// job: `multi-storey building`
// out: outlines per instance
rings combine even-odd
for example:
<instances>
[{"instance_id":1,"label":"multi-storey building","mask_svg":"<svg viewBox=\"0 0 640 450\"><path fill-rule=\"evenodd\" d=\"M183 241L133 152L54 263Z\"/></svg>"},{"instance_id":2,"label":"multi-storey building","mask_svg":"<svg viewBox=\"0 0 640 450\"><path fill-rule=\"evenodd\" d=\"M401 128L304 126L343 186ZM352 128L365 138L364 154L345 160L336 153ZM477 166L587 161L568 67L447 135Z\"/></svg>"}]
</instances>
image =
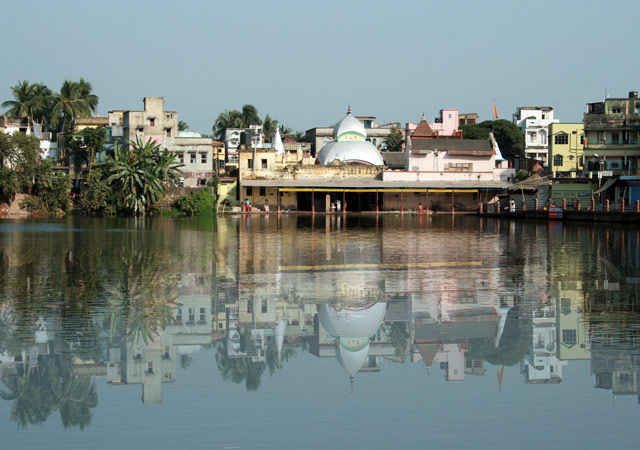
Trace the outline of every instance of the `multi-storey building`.
<instances>
[{"instance_id":1,"label":"multi-storey building","mask_svg":"<svg viewBox=\"0 0 640 450\"><path fill-rule=\"evenodd\" d=\"M164 97L144 97L144 111L110 111L110 116L117 117L122 116L123 137L129 141L139 140L144 141L150 139L160 146L177 155L178 161L185 165L182 169L184 173L182 183L186 186L194 186L205 185L207 180L213 177L217 157L213 154L214 144L212 139L193 132L178 132L178 112L164 110Z\"/></svg>"},{"instance_id":2,"label":"multi-storey building","mask_svg":"<svg viewBox=\"0 0 640 450\"><path fill-rule=\"evenodd\" d=\"M553 123L559 122L553 115L553 108L548 106L522 106L517 108L516 112L513 116L513 121L521 130L525 136L525 156L541 162L544 166L548 166L549 159L548 156L549 126Z\"/></svg>"},{"instance_id":3,"label":"multi-storey building","mask_svg":"<svg viewBox=\"0 0 640 450\"><path fill-rule=\"evenodd\" d=\"M574 177L582 173L584 166L583 152L585 139L584 132L584 125L581 123L552 123L550 127L549 156L550 168L556 176L560 174L570 174Z\"/></svg>"},{"instance_id":4,"label":"multi-storey building","mask_svg":"<svg viewBox=\"0 0 640 450\"><path fill-rule=\"evenodd\" d=\"M585 167L592 175L601 178L611 176L621 178L615 189L615 201L623 197L631 203L640 199L640 172L639 168L640 148L638 137L640 130L640 101L637 91L631 91L627 98L608 98L601 102L592 103L588 104L588 112L584 114L585 148Z\"/></svg>"}]
</instances>

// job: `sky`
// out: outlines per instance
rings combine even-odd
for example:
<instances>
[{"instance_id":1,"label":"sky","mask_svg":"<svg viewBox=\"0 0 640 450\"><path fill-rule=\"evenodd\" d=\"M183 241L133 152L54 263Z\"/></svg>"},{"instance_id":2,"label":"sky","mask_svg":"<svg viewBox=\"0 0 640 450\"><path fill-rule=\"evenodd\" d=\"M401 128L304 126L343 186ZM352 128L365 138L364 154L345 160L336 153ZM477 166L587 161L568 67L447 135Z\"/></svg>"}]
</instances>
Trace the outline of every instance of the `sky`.
<instances>
[{"instance_id":1,"label":"sky","mask_svg":"<svg viewBox=\"0 0 640 450\"><path fill-rule=\"evenodd\" d=\"M190 1L154 0L95 2L71 0L53 3L49 1L5 2L0 17L3 62L0 66L0 101L12 100L11 89L20 80L43 83L57 92L65 79L90 81L99 99L98 114L103 115L114 109L142 110L144 96L164 96L166 110L176 111L194 132L209 133L217 115L226 109L240 109L245 104L254 104L262 118L267 114L296 131L335 124L344 115L350 102L355 115L375 115L379 122L417 122L424 112L431 122L442 108L457 108L461 113L478 112L481 121L491 119L494 98L500 118L511 120L517 106L552 106L561 122L580 122L588 104L609 97L626 97L631 90L640 90L637 26L640 15L640 1L578 1L384 1Z\"/></svg>"}]
</instances>

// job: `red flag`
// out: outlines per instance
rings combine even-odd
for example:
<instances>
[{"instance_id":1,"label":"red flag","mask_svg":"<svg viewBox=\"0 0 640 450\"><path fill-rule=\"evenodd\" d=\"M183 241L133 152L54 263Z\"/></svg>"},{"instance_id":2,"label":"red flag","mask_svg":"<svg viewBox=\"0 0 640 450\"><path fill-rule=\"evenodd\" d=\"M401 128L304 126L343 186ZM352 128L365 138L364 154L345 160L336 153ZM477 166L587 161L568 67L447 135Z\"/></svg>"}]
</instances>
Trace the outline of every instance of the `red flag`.
<instances>
[{"instance_id":1,"label":"red flag","mask_svg":"<svg viewBox=\"0 0 640 450\"><path fill-rule=\"evenodd\" d=\"M494 119L498 119L498 114L495 100L494 98L493 105L493 113Z\"/></svg>"}]
</instances>

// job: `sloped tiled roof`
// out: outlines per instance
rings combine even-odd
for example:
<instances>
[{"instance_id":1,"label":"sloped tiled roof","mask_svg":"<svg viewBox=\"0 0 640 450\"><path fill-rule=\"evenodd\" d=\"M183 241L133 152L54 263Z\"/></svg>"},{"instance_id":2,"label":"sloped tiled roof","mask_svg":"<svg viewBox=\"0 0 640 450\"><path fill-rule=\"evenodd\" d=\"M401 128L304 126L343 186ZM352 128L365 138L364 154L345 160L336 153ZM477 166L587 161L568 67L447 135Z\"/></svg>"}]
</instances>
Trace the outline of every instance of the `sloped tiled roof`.
<instances>
[{"instance_id":1,"label":"sloped tiled roof","mask_svg":"<svg viewBox=\"0 0 640 450\"><path fill-rule=\"evenodd\" d=\"M424 116L423 116L421 121L418 124L415 130L411 136L412 138L431 137L435 135L435 134L429 124L426 120Z\"/></svg>"}]
</instances>

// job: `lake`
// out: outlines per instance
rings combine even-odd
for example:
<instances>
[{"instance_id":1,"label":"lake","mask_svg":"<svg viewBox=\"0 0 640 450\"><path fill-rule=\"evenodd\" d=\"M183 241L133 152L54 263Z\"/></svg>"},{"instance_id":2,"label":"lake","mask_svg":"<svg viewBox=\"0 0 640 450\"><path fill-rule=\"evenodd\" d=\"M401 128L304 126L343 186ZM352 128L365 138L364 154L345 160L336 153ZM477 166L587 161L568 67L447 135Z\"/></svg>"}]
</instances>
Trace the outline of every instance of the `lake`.
<instances>
[{"instance_id":1,"label":"lake","mask_svg":"<svg viewBox=\"0 0 640 450\"><path fill-rule=\"evenodd\" d=\"M90 448L336 449L435 448L636 448L640 431L634 427L640 413L640 229L626 225L491 219L462 215L323 215L317 214L185 218L0 220L0 440L5 448L85 449Z\"/></svg>"}]
</instances>

